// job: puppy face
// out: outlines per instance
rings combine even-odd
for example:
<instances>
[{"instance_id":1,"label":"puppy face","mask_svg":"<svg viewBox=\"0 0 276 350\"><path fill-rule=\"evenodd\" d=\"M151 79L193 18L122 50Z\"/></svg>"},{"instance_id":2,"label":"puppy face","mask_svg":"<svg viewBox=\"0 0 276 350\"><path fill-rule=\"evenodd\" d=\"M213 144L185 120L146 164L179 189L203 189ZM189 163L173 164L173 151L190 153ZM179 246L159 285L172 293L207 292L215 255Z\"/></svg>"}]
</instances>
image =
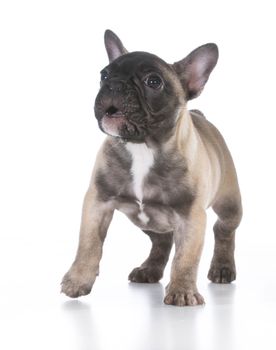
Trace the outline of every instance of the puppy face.
<instances>
[{"instance_id":1,"label":"puppy face","mask_svg":"<svg viewBox=\"0 0 276 350\"><path fill-rule=\"evenodd\" d=\"M182 87L178 84L176 74L170 66L156 56L142 52L134 52L119 57L105 68L101 71L101 88L96 99L95 106L95 114L101 129L108 134L128 140L139 142L144 142L147 136L158 137L165 134L171 130L175 122L177 106L181 103L181 97L178 91Z\"/></svg>"},{"instance_id":2,"label":"puppy face","mask_svg":"<svg viewBox=\"0 0 276 350\"><path fill-rule=\"evenodd\" d=\"M145 142L147 138L160 142L169 137L173 133L179 111L185 104L187 100L198 95L203 86L199 86L197 73L201 67L192 67L193 59L189 57L173 65L168 64L158 57L149 53L143 52L128 53L117 36L108 30L105 35L105 46L111 63L101 71L101 87L95 102L95 114L101 130L109 135L133 142ZM189 86L190 80L194 80L193 86ZM209 68L208 76L205 80L204 85L212 69ZM199 73L206 76L206 70Z\"/></svg>"}]
</instances>

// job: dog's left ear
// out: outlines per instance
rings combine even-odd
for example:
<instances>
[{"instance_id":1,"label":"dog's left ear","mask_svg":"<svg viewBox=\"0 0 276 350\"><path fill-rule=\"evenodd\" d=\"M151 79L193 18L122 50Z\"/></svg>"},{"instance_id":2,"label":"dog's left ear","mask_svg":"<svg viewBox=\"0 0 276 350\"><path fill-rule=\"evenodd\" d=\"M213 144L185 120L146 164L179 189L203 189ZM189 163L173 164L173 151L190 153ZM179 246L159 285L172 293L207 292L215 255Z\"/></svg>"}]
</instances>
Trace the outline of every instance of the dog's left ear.
<instances>
[{"instance_id":1,"label":"dog's left ear","mask_svg":"<svg viewBox=\"0 0 276 350\"><path fill-rule=\"evenodd\" d=\"M213 43L210 43L205 45L201 46L190 53L187 57L180 61L175 63L172 65L179 77L183 87L187 95L187 99L189 100L199 96L204 87L204 86L208 79L211 72L215 66L217 62L218 58L218 49L217 45Z\"/></svg>"},{"instance_id":2,"label":"dog's left ear","mask_svg":"<svg viewBox=\"0 0 276 350\"><path fill-rule=\"evenodd\" d=\"M108 55L109 61L110 62L114 61L115 59L124 54L128 53L128 51L126 50L118 36L110 30L106 30L105 32L104 39L106 50Z\"/></svg>"}]
</instances>

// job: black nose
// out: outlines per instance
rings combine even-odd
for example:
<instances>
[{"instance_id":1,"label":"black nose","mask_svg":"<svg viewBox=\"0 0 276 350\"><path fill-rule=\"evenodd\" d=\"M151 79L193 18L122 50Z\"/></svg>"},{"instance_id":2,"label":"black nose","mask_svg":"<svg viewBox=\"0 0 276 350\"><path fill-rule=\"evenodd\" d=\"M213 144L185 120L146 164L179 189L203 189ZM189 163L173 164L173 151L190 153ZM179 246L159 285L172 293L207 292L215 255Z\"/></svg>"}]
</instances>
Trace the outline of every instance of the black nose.
<instances>
[{"instance_id":1,"label":"black nose","mask_svg":"<svg viewBox=\"0 0 276 350\"><path fill-rule=\"evenodd\" d=\"M109 89L109 90L113 91L117 91L118 92L123 90L124 88L124 83L122 81L114 80L110 80L107 84L107 85Z\"/></svg>"}]
</instances>

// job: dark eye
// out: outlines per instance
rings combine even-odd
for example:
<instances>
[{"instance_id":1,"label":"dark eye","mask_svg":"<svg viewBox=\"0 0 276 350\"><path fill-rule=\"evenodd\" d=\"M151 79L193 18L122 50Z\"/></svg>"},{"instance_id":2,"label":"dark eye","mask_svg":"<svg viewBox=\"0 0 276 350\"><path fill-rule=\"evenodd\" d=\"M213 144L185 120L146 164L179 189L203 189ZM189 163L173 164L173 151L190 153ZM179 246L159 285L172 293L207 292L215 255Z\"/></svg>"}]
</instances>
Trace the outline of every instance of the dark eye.
<instances>
[{"instance_id":1,"label":"dark eye","mask_svg":"<svg viewBox=\"0 0 276 350\"><path fill-rule=\"evenodd\" d=\"M102 71L101 74L101 81L104 81L108 79L108 73L106 71Z\"/></svg>"},{"instance_id":2,"label":"dark eye","mask_svg":"<svg viewBox=\"0 0 276 350\"><path fill-rule=\"evenodd\" d=\"M162 85L163 83L161 78L157 75L149 75L145 80L144 82L146 86L147 86L153 89L159 89Z\"/></svg>"}]
</instances>

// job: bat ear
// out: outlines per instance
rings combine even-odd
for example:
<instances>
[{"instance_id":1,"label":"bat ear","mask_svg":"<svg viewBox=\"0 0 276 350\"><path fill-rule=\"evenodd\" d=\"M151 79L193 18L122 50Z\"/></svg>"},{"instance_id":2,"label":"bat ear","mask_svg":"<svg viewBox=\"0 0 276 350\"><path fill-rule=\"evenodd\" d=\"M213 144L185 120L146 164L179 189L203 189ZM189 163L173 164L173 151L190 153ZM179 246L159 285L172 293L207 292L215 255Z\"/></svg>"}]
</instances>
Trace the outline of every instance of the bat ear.
<instances>
[{"instance_id":1,"label":"bat ear","mask_svg":"<svg viewBox=\"0 0 276 350\"><path fill-rule=\"evenodd\" d=\"M118 36L110 30L106 30L105 32L104 39L105 45L109 60L109 62L112 62L113 61L120 56L125 54L129 52L126 50Z\"/></svg>"},{"instance_id":2,"label":"bat ear","mask_svg":"<svg viewBox=\"0 0 276 350\"><path fill-rule=\"evenodd\" d=\"M207 44L199 47L190 53L187 57L180 61L175 63L172 65L174 69L178 75L183 87L186 92L188 100L199 96L205 85L208 80L209 76L216 64L218 59L218 48L216 44L212 43Z\"/></svg>"}]
</instances>

